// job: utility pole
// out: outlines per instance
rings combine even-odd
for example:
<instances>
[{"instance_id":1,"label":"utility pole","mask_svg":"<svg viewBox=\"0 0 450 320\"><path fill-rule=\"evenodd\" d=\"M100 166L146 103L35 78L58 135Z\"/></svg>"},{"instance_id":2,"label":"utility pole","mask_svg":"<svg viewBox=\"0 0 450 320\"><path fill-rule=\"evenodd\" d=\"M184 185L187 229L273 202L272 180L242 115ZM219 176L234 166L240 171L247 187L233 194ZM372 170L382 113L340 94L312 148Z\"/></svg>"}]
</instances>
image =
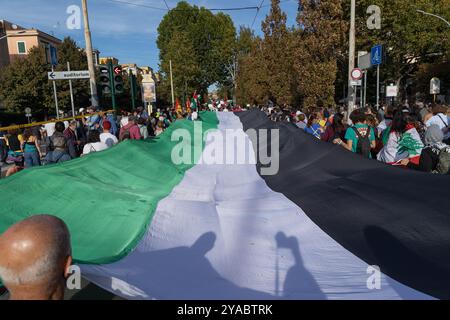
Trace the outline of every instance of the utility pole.
<instances>
[{"instance_id":1,"label":"utility pole","mask_svg":"<svg viewBox=\"0 0 450 320\"><path fill-rule=\"evenodd\" d=\"M174 96L173 79L172 70L172 62L170 59L170 72L171 88L172 104L172 108L174 108L175 107Z\"/></svg>"},{"instance_id":2,"label":"utility pole","mask_svg":"<svg viewBox=\"0 0 450 320\"><path fill-rule=\"evenodd\" d=\"M57 92L56 81L52 81L53 83L54 98L56 111L56 118L59 119L59 112L58 101ZM54 72L54 67L52 63L51 71Z\"/></svg>"},{"instance_id":3,"label":"utility pole","mask_svg":"<svg viewBox=\"0 0 450 320\"><path fill-rule=\"evenodd\" d=\"M75 120L75 113L74 98L73 91L72 80L69 80L70 95L71 99L72 115L72 116ZM70 62L67 62L67 68L69 72L70 70Z\"/></svg>"},{"instance_id":4,"label":"utility pole","mask_svg":"<svg viewBox=\"0 0 450 320\"><path fill-rule=\"evenodd\" d=\"M86 52L88 64L88 68L90 75L91 102L92 106L98 108L99 104L97 93L97 88L95 74L95 70L93 58L93 53L91 35L89 24L88 11L87 4L87 0L82 0L82 6L84 21L85 32Z\"/></svg>"},{"instance_id":5,"label":"utility pole","mask_svg":"<svg viewBox=\"0 0 450 320\"><path fill-rule=\"evenodd\" d=\"M352 81L351 74L354 68L355 60L355 27L356 5L356 0L351 0L351 20L350 24L349 47L349 59L348 82L348 105L347 120L354 109L356 96L355 87L350 85L351 79Z\"/></svg>"}]
</instances>

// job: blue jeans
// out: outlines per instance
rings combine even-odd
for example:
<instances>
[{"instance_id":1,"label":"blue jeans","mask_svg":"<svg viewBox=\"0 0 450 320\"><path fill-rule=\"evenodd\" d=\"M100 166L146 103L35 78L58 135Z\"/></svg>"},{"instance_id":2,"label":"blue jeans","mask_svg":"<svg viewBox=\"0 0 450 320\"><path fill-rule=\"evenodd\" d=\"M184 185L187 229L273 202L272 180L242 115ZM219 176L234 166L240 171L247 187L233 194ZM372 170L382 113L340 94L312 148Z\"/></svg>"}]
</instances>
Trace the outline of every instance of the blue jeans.
<instances>
[{"instance_id":1,"label":"blue jeans","mask_svg":"<svg viewBox=\"0 0 450 320\"><path fill-rule=\"evenodd\" d=\"M48 152L45 159L47 163L59 163L70 160L72 159L68 153L64 151L56 150Z\"/></svg>"},{"instance_id":2,"label":"blue jeans","mask_svg":"<svg viewBox=\"0 0 450 320\"><path fill-rule=\"evenodd\" d=\"M24 164L25 168L27 168L35 166L39 166L41 165L39 155L37 151L34 151L30 152L24 152Z\"/></svg>"}]
</instances>

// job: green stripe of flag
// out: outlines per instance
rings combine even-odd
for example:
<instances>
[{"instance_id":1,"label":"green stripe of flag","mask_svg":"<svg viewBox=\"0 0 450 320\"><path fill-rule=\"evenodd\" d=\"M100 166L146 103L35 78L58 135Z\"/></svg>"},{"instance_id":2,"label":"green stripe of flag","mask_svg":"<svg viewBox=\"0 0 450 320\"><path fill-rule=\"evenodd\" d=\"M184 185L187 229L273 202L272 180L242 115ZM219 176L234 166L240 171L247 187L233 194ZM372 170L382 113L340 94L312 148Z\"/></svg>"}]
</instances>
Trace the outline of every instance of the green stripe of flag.
<instances>
[{"instance_id":1,"label":"green stripe of flag","mask_svg":"<svg viewBox=\"0 0 450 320\"><path fill-rule=\"evenodd\" d=\"M77 262L87 264L105 264L119 260L133 250L146 231L159 201L168 195L182 179L185 173L193 164L174 165L171 159L172 148L180 142L171 140L172 132L177 129L186 129L200 146L201 151L204 146L203 140L206 129L216 129L218 122L216 113L206 112L201 114L203 132L194 136L194 122L185 120L177 121L159 137L144 141L127 141L107 150L61 164L27 169L0 182L0 233L4 232L11 225L27 217L37 214L50 214L60 217L67 223L71 233L74 258ZM201 152L192 152L192 157L197 157L193 163L197 162ZM192 141L184 141L193 147Z\"/></svg>"}]
</instances>

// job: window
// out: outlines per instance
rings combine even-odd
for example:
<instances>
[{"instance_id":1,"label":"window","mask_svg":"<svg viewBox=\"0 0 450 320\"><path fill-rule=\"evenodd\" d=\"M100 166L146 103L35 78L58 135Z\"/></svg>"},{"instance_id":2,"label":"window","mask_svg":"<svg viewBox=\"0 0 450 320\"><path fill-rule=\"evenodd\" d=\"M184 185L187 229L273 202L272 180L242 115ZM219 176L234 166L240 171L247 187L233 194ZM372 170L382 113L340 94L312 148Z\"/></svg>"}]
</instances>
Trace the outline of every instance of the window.
<instances>
[{"instance_id":1,"label":"window","mask_svg":"<svg viewBox=\"0 0 450 320\"><path fill-rule=\"evenodd\" d=\"M27 53L26 50L25 42L23 41L19 41L17 42L18 52L20 54L25 54Z\"/></svg>"}]
</instances>

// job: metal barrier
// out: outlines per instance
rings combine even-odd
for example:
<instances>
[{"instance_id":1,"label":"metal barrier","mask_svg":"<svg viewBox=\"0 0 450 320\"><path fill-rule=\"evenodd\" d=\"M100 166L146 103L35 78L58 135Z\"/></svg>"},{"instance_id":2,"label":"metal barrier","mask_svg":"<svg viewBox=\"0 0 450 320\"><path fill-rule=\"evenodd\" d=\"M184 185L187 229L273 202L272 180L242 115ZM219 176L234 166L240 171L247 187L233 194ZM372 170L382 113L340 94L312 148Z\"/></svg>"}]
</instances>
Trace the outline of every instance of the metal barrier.
<instances>
[{"instance_id":1,"label":"metal barrier","mask_svg":"<svg viewBox=\"0 0 450 320\"><path fill-rule=\"evenodd\" d=\"M73 117L63 118L46 121L30 123L28 124L22 124L4 127L0 127L0 131L5 131L17 129L26 128L44 125L44 124L56 122L60 121L64 122L65 121L70 121L75 119L79 119L89 117L93 115L104 114L111 113L115 111L113 110L109 110L105 111L101 111L96 113L84 115L81 115Z\"/></svg>"}]
</instances>

